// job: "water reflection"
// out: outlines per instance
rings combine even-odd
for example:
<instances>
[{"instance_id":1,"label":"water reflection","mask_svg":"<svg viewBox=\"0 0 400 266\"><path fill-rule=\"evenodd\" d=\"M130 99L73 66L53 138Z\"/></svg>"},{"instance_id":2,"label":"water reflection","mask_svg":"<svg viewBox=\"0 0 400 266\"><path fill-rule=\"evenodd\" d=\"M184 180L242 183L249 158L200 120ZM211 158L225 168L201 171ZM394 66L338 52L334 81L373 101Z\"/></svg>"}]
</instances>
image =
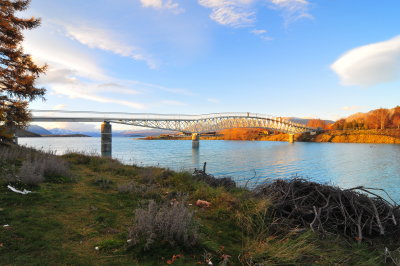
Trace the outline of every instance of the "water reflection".
<instances>
[{"instance_id":1,"label":"water reflection","mask_svg":"<svg viewBox=\"0 0 400 266\"><path fill-rule=\"evenodd\" d=\"M192 149L192 164L195 168L199 169L200 167L200 151L197 147L196 149Z\"/></svg>"}]
</instances>

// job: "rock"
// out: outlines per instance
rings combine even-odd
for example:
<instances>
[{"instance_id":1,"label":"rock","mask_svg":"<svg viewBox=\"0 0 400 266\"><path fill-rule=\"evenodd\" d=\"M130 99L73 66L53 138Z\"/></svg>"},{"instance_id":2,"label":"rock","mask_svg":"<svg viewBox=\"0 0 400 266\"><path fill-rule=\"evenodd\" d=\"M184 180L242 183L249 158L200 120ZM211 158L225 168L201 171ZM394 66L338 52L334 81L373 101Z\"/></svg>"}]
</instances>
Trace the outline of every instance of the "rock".
<instances>
[{"instance_id":1,"label":"rock","mask_svg":"<svg viewBox=\"0 0 400 266\"><path fill-rule=\"evenodd\" d=\"M211 203L207 201L201 200L199 199L198 201L197 199L196 206L203 208L205 208L203 207L207 208L211 206Z\"/></svg>"}]
</instances>

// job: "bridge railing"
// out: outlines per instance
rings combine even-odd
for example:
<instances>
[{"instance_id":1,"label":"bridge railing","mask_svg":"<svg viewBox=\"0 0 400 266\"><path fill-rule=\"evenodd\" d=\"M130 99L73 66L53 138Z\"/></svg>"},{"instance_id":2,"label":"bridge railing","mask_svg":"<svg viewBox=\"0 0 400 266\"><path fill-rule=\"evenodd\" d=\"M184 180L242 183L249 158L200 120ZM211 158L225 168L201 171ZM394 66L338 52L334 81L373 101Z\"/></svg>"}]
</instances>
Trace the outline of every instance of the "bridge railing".
<instances>
[{"instance_id":1,"label":"bridge railing","mask_svg":"<svg viewBox=\"0 0 400 266\"><path fill-rule=\"evenodd\" d=\"M51 110L31 110L33 117L46 117L50 118L57 117L63 117L80 118L84 117L91 118L114 119L119 120L127 119L146 120L196 120L217 118L224 117L254 117L270 119L275 119L275 117L263 114L251 113L240 112L218 113L195 115L169 114L140 113L109 112L80 111Z\"/></svg>"}]
</instances>

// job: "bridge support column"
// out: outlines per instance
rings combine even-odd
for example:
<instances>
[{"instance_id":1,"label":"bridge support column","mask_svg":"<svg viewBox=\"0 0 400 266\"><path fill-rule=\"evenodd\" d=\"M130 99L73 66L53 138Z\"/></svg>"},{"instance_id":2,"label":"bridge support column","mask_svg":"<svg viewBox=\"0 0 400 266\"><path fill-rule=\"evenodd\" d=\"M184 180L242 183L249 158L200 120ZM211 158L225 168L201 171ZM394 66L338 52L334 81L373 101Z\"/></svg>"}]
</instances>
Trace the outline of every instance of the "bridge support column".
<instances>
[{"instance_id":1,"label":"bridge support column","mask_svg":"<svg viewBox=\"0 0 400 266\"><path fill-rule=\"evenodd\" d=\"M18 137L14 134L12 141L13 144L18 145Z\"/></svg>"},{"instance_id":2,"label":"bridge support column","mask_svg":"<svg viewBox=\"0 0 400 266\"><path fill-rule=\"evenodd\" d=\"M294 143L294 134L289 134L289 141L288 139L289 143Z\"/></svg>"},{"instance_id":3,"label":"bridge support column","mask_svg":"<svg viewBox=\"0 0 400 266\"><path fill-rule=\"evenodd\" d=\"M112 127L109 121L104 121L101 126L101 153L103 157L111 157L112 155Z\"/></svg>"},{"instance_id":4,"label":"bridge support column","mask_svg":"<svg viewBox=\"0 0 400 266\"><path fill-rule=\"evenodd\" d=\"M200 134L196 133L192 133L192 148L194 149L198 149L199 147Z\"/></svg>"}]
</instances>

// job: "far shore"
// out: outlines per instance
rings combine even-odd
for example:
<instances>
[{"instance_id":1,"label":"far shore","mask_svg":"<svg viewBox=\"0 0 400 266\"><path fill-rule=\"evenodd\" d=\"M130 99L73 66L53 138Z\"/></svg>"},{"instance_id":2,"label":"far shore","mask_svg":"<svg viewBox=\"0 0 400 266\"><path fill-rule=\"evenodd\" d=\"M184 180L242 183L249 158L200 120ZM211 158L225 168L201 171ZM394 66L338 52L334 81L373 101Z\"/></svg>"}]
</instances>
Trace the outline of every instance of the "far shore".
<instances>
[{"instance_id":1,"label":"far shore","mask_svg":"<svg viewBox=\"0 0 400 266\"><path fill-rule=\"evenodd\" d=\"M338 143L355 143L378 144L400 144L400 130L392 130L388 131L376 130L349 130L345 131L339 130L330 130L318 134L312 135L308 133L295 135L295 141L300 142ZM246 135L238 136L225 135L207 136L201 136L200 140L226 140L249 141L288 141L289 135L281 133L283 134L276 134L257 136L250 136ZM167 135L162 135L158 136L151 136L144 138L139 138L143 140L191 140L191 136Z\"/></svg>"},{"instance_id":2,"label":"far shore","mask_svg":"<svg viewBox=\"0 0 400 266\"><path fill-rule=\"evenodd\" d=\"M81 134L75 134L59 135L40 135L36 134L34 135L30 135L16 136L19 138L33 138L50 137L57 137L55 138L60 137L92 137L87 135Z\"/></svg>"}]
</instances>

